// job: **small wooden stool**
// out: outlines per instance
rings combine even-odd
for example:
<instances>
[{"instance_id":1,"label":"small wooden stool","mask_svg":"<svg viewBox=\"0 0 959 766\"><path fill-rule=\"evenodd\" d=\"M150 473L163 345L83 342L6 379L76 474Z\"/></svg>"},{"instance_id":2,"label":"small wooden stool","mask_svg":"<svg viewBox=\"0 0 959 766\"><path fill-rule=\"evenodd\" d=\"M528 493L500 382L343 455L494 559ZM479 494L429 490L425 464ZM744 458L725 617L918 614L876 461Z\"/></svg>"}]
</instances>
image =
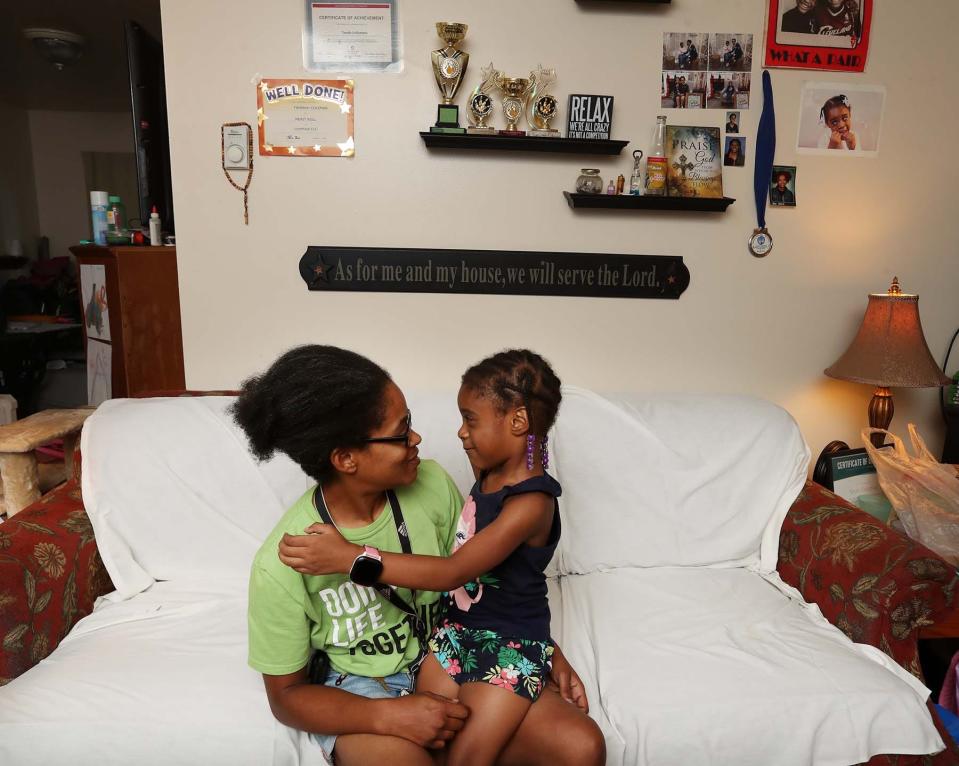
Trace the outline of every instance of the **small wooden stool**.
<instances>
[{"instance_id":1,"label":"small wooden stool","mask_svg":"<svg viewBox=\"0 0 959 766\"><path fill-rule=\"evenodd\" d=\"M83 424L95 407L75 409L47 410L7 425L0 426L0 484L2 488L4 509L8 518L14 515L40 498L42 492L40 471L35 452L37 448L53 440L63 438L66 472L61 481L72 474L74 453Z\"/></svg>"}]
</instances>

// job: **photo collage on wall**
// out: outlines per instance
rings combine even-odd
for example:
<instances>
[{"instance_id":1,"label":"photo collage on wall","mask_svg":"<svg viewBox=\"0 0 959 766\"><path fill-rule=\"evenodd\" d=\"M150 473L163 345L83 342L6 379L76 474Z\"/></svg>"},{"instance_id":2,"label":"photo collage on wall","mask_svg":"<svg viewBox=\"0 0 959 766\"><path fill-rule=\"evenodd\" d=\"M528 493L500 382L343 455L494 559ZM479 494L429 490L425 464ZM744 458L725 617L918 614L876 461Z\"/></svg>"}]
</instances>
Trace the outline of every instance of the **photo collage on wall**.
<instances>
[{"instance_id":1,"label":"photo collage on wall","mask_svg":"<svg viewBox=\"0 0 959 766\"><path fill-rule=\"evenodd\" d=\"M661 108L742 110L750 108L751 74L753 58L753 35L748 33L668 32L663 34L661 89Z\"/></svg>"}]
</instances>

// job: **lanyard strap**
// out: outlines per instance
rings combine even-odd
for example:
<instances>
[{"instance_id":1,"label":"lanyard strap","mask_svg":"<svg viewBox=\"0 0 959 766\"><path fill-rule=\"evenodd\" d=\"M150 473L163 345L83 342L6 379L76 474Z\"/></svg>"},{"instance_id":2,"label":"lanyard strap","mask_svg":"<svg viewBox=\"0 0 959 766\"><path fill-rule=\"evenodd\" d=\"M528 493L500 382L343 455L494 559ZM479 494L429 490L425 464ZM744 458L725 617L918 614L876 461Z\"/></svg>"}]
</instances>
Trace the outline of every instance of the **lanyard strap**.
<instances>
[{"instance_id":1,"label":"lanyard strap","mask_svg":"<svg viewBox=\"0 0 959 766\"><path fill-rule=\"evenodd\" d=\"M419 654L410 667L410 671L415 674L426 655L426 626L415 609L416 591L411 589L411 603L407 603L392 587L384 583L375 583L372 587L381 595L406 614L419 643ZM407 527L398 498L392 489L386 492L402 552L411 555L412 549ZM313 494L314 505L322 521L338 529L329 512L321 488L317 487Z\"/></svg>"},{"instance_id":2,"label":"lanyard strap","mask_svg":"<svg viewBox=\"0 0 959 766\"><path fill-rule=\"evenodd\" d=\"M763 106L757 134L756 159L754 170L754 187L757 215L757 224L759 229L765 229L765 216L768 192L774 160L776 144L776 136L775 113L770 73L764 70L762 74L763 96Z\"/></svg>"}]
</instances>

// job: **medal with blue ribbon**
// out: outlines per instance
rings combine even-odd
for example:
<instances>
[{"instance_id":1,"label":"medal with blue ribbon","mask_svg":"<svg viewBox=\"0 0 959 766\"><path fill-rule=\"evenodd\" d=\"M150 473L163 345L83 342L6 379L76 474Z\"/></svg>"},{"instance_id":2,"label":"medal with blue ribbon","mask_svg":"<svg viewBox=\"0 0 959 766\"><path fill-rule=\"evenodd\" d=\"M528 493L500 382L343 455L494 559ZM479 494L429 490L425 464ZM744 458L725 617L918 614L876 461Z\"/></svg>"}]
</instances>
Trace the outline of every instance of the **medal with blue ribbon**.
<instances>
[{"instance_id":1,"label":"medal with blue ribbon","mask_svg":"<svg viewBox=\"0 0 959 766\"><path fill-rule=\"evenodd\" d=\"M773 239L766 228L765 217L768 191L775 154L776 138L774 102L770 75L768 71L762 73L763 95L763 106L757 134L756 157L754 172L754 187L757 215L757 227L749 238L748 245L750 252L757 257L765 257L773 248Z\"/></svg>"}]
</instances>

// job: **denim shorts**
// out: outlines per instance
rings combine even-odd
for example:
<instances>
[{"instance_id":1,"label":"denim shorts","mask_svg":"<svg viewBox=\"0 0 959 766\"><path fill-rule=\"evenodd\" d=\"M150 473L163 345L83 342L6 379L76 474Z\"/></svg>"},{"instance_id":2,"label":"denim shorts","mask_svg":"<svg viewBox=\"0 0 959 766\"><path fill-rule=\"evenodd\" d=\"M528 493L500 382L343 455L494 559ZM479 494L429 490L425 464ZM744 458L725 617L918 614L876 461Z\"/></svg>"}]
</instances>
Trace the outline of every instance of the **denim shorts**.
<instances>
[{"instance_id":1,"label":"denim shorts","mask_svg":"<svg viewBox=\"0 0 959 766\"><path fill-rule=\"evenodd\" d=\"M357 695L372 699L396 698L414 692L415 676L407 671L399 672L384 678L360 676L341 672L331 668L324 685L338 688ZM310 738L320 746L329 761L333 762L333 752L337 735L311 733Z\"/></svg>"}]
</instances>

